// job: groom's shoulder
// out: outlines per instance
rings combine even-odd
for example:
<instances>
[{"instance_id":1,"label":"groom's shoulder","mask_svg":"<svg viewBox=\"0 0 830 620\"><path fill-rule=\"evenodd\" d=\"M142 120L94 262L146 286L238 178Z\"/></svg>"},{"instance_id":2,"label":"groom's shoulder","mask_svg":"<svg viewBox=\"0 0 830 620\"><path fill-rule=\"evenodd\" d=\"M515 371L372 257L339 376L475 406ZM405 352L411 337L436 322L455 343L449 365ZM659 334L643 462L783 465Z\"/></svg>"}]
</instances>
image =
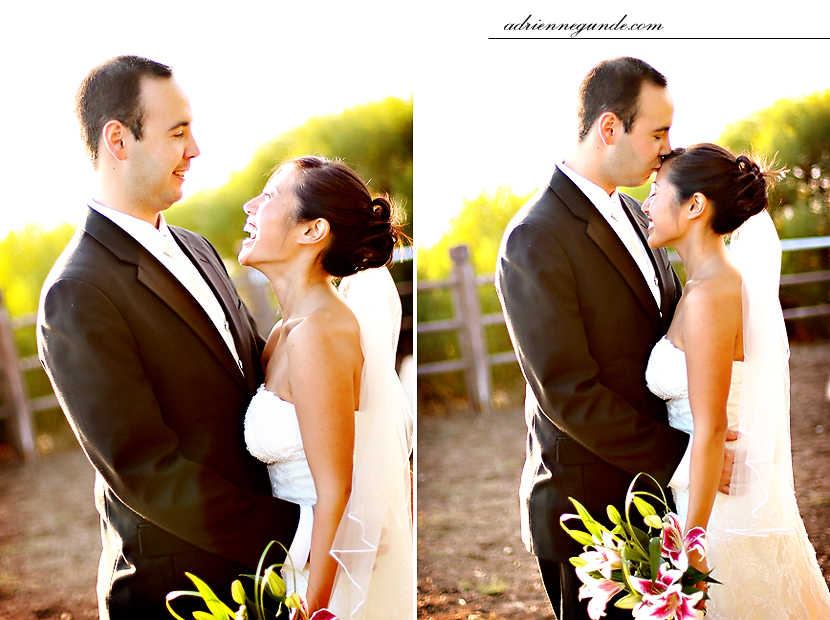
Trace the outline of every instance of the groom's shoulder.
<instances>
[{"instance_id":1,"label":"groom's shoulder","mask_svg":"<svg viewBox=\"0 0 830 620\"><path fill-rule=\"evenodd\" d=\"M571 217L571 211L562 196L556 190L557 173L551 181L540 187L533 195L519 210L512 219L508 231L522 225L532 225L547 229L556 229L561 227L564 221Z\"/></svg>"}]
</instances>

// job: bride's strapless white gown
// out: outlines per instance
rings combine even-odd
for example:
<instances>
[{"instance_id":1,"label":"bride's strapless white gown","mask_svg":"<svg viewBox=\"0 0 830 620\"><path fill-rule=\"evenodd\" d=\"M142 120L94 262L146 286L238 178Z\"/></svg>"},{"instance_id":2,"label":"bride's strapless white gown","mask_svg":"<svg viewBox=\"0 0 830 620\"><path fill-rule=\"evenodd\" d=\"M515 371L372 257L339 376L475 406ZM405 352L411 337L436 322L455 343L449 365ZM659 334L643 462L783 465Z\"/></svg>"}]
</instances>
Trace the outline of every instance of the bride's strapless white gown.
<instances>
[{"instance_id":1,"label":"bride's strapless white gown","mask_svg":"<svg viewBox=\"0 0 830 620\"><path fill-rule=\"evenodd\" d=\"M723 584L711 586L708 618L724 620L830 620L830 596L799 514L793 489L784 476L773 480L769 498L779 504L780 525L787 533L769 533L762 535L747 535L735 532L742 527L740 511L730 510L730 496L718 492L708 524L709 552L707 558L713 577ZM669 422L671 426L693 434L693 420L690 406L685 354L664 337L655 345L648 363L646 377L649 389L667 402ZM727 411L730 429L736 430L743 370L743 362L734 362ZM681 523L685 523L688 506L688 491L672 489ZM748 437L742 437L730 446L740 451Z\"/></svg>"},{"instance_id":2,"label":"bride's strapless white gown","mask_svg":"<svg viewBox=\"0 0 830 620\"><path fill-rule=\"evenodd\" d=\"M305 453L296 412L293 404L283 400L263 386L252 399L245 420L245 441L252 455L267 464L274 496L301 505L314 506L317 498L314 483ZM349 579L338 579L328 608L340 619L383 620L412 617L411 601L396 585L407 578L401 571L406 568L394 557L393 550L412 543L399 536L400 540L390 540L398 529L391 527L384 530L368 591L365 596L366 606L354 617L350 612L356 596ZM295 590L304 595L307 587L308 572L304 565L302 570L282 570L290 591ZM305 541L295 541L292 550L301 549L301 554L306 562L311 544L310 538ZM361 412L357 410L355 420L356 444L360 443L362 429Z\"/></svg>"}]
</instances>

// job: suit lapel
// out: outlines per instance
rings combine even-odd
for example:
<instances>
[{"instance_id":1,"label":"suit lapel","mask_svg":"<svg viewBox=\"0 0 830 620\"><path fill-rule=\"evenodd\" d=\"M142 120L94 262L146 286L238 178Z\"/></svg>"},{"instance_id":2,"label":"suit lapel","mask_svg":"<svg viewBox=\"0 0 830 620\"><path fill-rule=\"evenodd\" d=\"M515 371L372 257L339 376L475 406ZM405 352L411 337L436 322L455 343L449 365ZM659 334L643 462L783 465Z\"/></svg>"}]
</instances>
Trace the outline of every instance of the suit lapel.
<instances>
[{"instance_id":1,"label":"suit lapel","mask_svg":"<svg viewBox=\"0 0 830 620\"><path fill-rule=\"evenodd\" d=\"M660 325L660 311L639 267L622 241L597 209L566 175L557 168L550 184L551 189L556 193L576 216L586 221L586 234L601 250L628 285L653 322ZM630 218L631 211L627 209ZM639 230L639 225L634 226Z\"/></svg>"},{"instance_id":2,"label":"suit lapel","mask_svg":"<svg viewBox=\"0 0 830 620\"><path fill-rule=\"evenodd\" d=\"M249 389L254 392L257 388L253 363L253 341L245 324L242 319L241 310L241 301L235 291L228 286L228 279L222 276L225 267L217 264L219 260L215 254L206 252L205 249L193 243L189 243L187 237L188 231L175 227L169 227L171 233L182 248L184 252L200 272L219 301L229 325L240 360L243 365L244 376L247 380ZM223 343L226 351L228 347Z\"/></svg>"},{"instance_id":3,"label":"suit lapel","mask_svg":"<svg viewBox=\"0 0 830 620\"><path fill-rule=\"evenodd\" d=\"M232 377L243 392L250 393L250 389L220 334L202 307L180 282L156 258L131 236L105 217L91 209L84 227L86 232L95 238L117 256L120 260L136 265L138 282L150 290L191 328Z\"/></svg>"},{"instance_id":4,"label":"suit lapel","mask_svg":"<svg viewBox=\"0 0 830 620\"><path fill-rule=\"evenodd\" d=\"M656 273L661 294L661 302L660 317L672 317L672 302L675 292L675 283L674 274L665 248L651 248L648 244L647 219L638 206L634 199L629 196L622 194L624 207L628 214L641 241L649 254Z\"/></svg>"}]
</instances>

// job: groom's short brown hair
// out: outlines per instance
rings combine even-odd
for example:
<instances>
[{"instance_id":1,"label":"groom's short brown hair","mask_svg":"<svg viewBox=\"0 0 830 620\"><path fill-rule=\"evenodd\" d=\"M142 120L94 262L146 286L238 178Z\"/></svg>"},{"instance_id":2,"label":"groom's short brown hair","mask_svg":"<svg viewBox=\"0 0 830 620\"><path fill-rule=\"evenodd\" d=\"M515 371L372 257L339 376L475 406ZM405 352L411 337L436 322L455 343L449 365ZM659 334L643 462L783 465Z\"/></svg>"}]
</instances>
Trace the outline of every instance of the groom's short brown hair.
<instances>
[{"instance_id":1,"label":"groom's short brown hair","mask_svg":"<svg viewBox=\"0 0 830 620\"><path fill-rule=\"evenodd\" d=\"M112 119L118 120L131 130L133 137L137 140L141 140L143 115L140 96L142 78L172 78L172 69L165 65L145 58L134 56L117 56L92 69L83 81L76 96L76 112L81 128L81 134L94 167L97 168L99 143L103 126Z\"/></svg>"},{"instance_id":2,"label":"groom's short brown hair","mask_svg":"<svg viewBox=\"0 0 830 620\"><path fill-rule=\"evenodd\" d=\"M579 124L579 141L583 140L598 117L605 112L611 111L622 121L625 132L629 132L638 111L638 104L642 83L648 81L656 86L667 87L667 81L665 77L644 61L631 57L622 57L603 61L593 68L582 81L579 91L578 116Z\"/></svg>"}]
</instances>

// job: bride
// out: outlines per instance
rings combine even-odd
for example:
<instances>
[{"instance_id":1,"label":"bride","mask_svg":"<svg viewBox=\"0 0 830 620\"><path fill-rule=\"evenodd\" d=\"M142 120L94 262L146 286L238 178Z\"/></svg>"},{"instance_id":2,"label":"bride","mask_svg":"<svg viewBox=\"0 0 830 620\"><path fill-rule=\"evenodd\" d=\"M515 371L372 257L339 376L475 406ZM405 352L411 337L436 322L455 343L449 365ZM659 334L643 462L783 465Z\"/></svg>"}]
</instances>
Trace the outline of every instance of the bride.
<instances>
[{"instance_id":1,"label":"bride","mask_svg":"<svg viewBox=\"0 0 830 620\"><path fill-rule=\"evenodd\" d=\"M767 183L774 175L743 154L737 157L719 145L702 144L668 154L641 209L650 217L648 245L675 247L687 270L687 282L668 333L653 349L646 373L650 390L667 401L670 425L693 434L689 488L674 493L679 515L687 530L700 525L708 530L710 551L705 560L692 551L689 562L701 571L713 570L712 576L723 585L712 585L707 608L712 618L728 620L830 619L830 595L800 517L794 493L789 434L789 381L787 337L778 297L781 246L767 210ZM717 492L724 455L724 440L727 429L739 430L729 496ZM723 237L736 230L729 253Z\"/></svg>"},{"instance_id":2,"label":"bride","mask_svg":"<svg viewBox=\"0 0 830 620\"><path fill-rule=\"evenodd\" d=\"M241 264L259 269L269 280L282 311L282 318L272 330L264 350L265 382L252 400L245 418L245 439L251 454L268 464L274 495L314 509L310 535L296 535L283 574L306 597L310 614L326 608L343 620L412 618L414 607L409 458L413 420L393 363L400 325L400 301L387 267L400 231L394 222L389 201L381 196L373 199L359 177L344 164L316 157L301 157L280 165L260 195L245 204L247 237L238 256ZM343 277L339 292L331 281Z\"/></svg>"}]
</instances>

